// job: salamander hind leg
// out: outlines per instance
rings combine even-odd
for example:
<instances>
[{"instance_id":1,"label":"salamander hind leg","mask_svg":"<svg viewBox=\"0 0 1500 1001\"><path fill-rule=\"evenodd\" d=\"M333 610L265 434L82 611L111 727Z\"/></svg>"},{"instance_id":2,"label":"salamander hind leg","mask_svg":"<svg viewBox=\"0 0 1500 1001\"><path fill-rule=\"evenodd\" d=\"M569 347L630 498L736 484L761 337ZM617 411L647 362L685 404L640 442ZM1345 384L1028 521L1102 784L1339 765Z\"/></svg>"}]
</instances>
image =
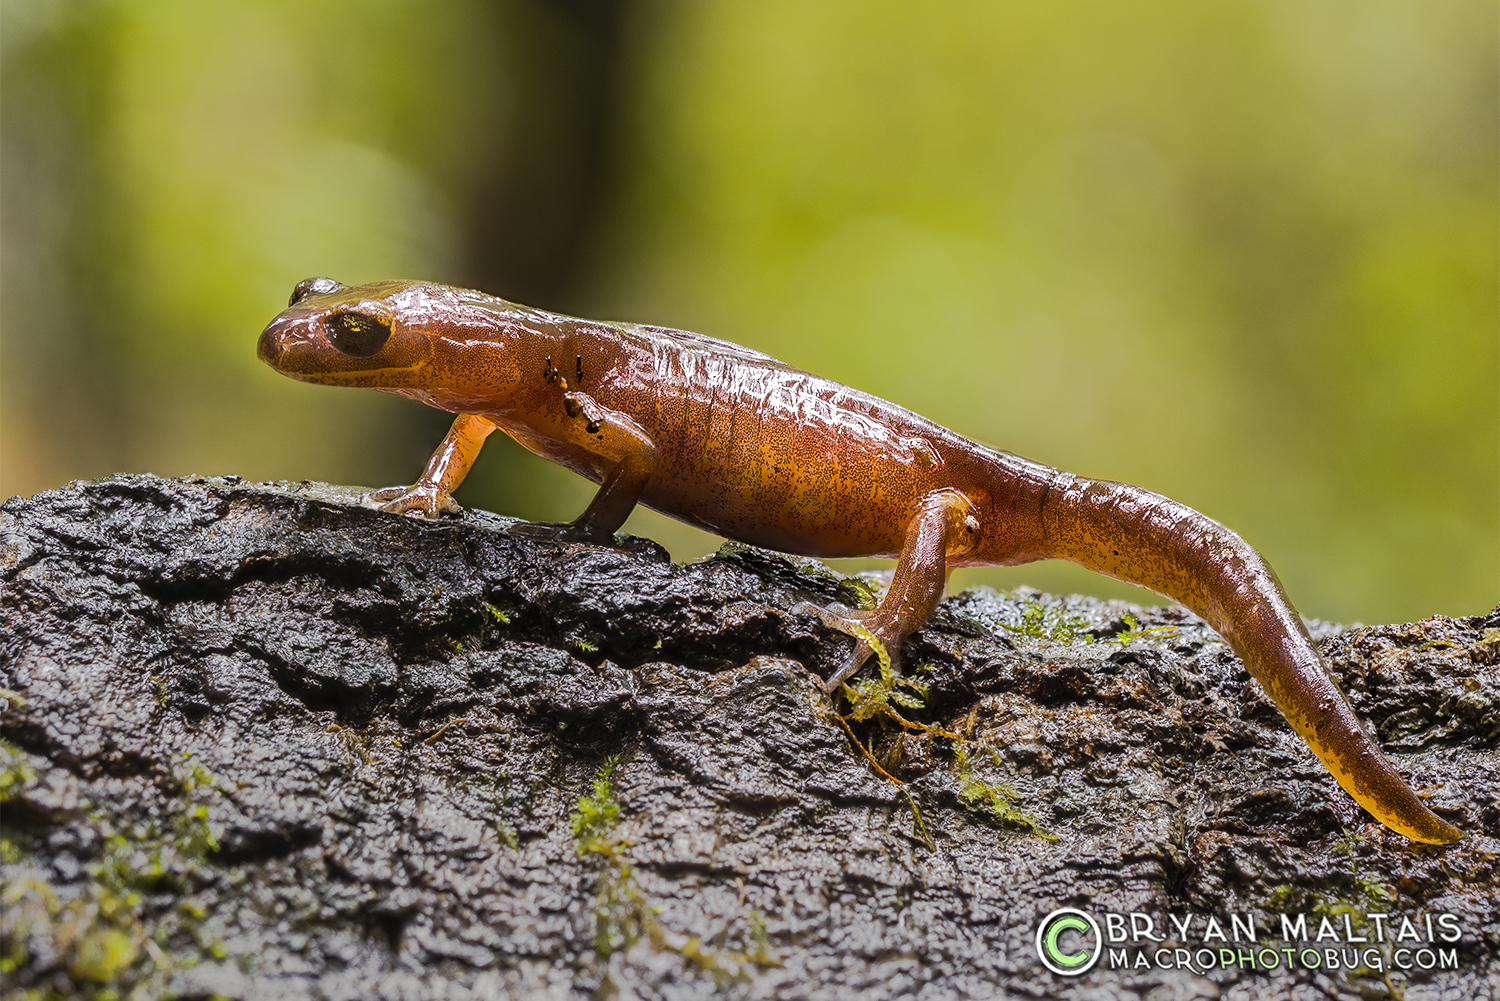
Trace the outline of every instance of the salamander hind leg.
<instances>
[{"instance_id":1,"label":"salamander hind leg","mask_svg":"<svg viewBox=\"0 0 1500 1001\"><path fill-rule=\"evenodd\" d=\"M900 649L906 637L930 617L942 597L946 583L949 557L966 551L973 545L979 529L972 502L960 491L949 489L935 492L923 498L918 510L908 523L905 540L890 587L873 612L859 612L814 608L826 624L855 638L854 652L825 683L830 692L860 670L880 645L890 658L892 668L898 670Z\"/></svg>"}]
</instances>

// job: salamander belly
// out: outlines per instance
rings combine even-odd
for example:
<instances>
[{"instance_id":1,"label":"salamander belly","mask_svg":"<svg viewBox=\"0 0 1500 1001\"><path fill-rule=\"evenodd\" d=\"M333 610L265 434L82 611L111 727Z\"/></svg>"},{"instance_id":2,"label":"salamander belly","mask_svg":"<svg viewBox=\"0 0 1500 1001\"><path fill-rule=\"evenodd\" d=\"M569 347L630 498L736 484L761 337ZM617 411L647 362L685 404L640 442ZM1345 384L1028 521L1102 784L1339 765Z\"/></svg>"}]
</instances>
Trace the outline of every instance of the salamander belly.
<instances>
[{"instance_id":1,"label":"salamander belly","mask_svg":"<svg viewBox=\"0 0 1500 1001\"><path fill-rule=\"evenodd\" d=\"M736 373L710 371L673 385L696 387L659 408L655 438L658 448L658 467L641 500L650 506L738 540L785 551L822 556L897 555L902 547L907 519L937 461L933 448L866 412L868 397L794 370L753 368L740 364Z\"/></svg>"}]
</instances>

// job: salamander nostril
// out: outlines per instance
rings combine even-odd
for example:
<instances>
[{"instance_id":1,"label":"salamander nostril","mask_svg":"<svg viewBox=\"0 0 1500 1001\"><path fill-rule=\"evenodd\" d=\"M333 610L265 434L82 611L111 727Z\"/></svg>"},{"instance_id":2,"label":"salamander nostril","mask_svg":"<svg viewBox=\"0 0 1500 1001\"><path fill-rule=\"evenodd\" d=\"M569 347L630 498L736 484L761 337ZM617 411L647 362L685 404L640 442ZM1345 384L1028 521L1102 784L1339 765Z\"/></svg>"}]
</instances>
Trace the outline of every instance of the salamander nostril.
<instances>
[{"instance_id":1,"label":"salamander nostril","mask_svg":"<svg viewBox=\"0 0 1500 1001\"><path fill-rule=\"evenodd\" d=\"M335 348L345 354L356 357L367 357L375 354L384 346L391 334L390 322L382 318L356 312L343 312L332 315L326 322L331 332L330 338Z\"/></svg>"}]
</instances>

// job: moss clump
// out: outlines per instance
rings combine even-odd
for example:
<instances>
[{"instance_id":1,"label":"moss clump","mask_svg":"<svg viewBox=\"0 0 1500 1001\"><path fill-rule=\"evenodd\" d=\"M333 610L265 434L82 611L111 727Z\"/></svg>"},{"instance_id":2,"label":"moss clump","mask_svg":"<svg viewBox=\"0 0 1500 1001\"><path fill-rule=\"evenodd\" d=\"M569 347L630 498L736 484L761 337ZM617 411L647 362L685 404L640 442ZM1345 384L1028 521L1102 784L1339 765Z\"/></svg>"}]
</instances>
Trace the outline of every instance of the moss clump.
<instances>
[{"instance_id":1,"label":"moss clump","mask_svg":"<svg viewBox=\"0 0 1500 1001\"><path fill-rule=\"evenodd\" d=\"M96 926L81 937L75 945L68 966L69 974L76 980L87 980L102 984L114 981L133 966L139 954L139 944L135 937L113 927L100 927Z\"/></svg>"},{"instance_id":2,"label":"moss clump","mask_svg":"<svg viewBox=\"0 0 1500 1001\"><path fill-rule=\"evenodd\" d=\"M184 753L185 768L178 774L178 783L187 802L184 811L174 820L175 848L180 854L191 861L200 863L220 847L209 823L209 807L203 800L203 792L217 792L217 779L208 769L194 762L190 753Z\"/></svg>"},{"instance_id":3,"label":"moss clump","mask_svg":"<svg viewBox=\"0 0 1500 1001\"><path fill-rule=\"evenodd\" d=\"M593 913L595 923L594 950L604 960L645 936L656 950L675 952L686 961L712 977L722 991L732 980L743 979L742 971L733 968L748 961L766 965L776 964L762 920L756 958L706 948L697 938L674 941L635 882L633 868L620 850L623 843L611 836L621 814L613 783L619 760L619 755L607 759L595 778L590 791L580 797L568 820L581 856L602 858Z\"/></svg>"},{"instance_id":4,"label":"moss clump","mask_svg":"<svg viewBox=\"0 0 1500 1001\"><path fill-rule=\"evenodd\" d=\"M620 806L616 798L613 783L620 759L617 755L606 760L594 780L590 792L581 795L568 821L580 856L601 855L607 862L599 877L596 902L593 911L595 922L595 952L604 959L633 943L640 935L642 928L655 921L634 883L631 867L618 852L619 844L610 837L620 815Z\"/></svg>"},{"instance_id":5,"label":"moss clump","mask_svg":"<svg viewBox=\"0 0 1500 1001\"><path fill-rule=\"evenodd\" d=\"M580 853L612 853L613 845L606 840L619 818L620 808L613 789L613 778L619 762L619 755L607 759L594 781L591 792L580 797L569 821Z\"/></svg>"},{"instance_id":6,"label":"moss clump","mask_svg":"<svg viewBox=\"0 0 1500 1001\"><path fill-rule=\"evenodd\" d=\"M595 922L594 948L597 955L605 959L632 944L640 937L643 927L656 927L655 919L635 884L631 867L616 857L611 858L612 863L600 874L596 901L593 911Z\"/></svg>"},{"instance_id":7,"label":"moss clump","mask_svg":"<svg viewBox=\"0 0 1500 1001\"><path fill-rule=\"evenodd\" d=\"M0 803L8 802L16 797L36 779L35 772L27 762L23 752L8 742L0 740Z\"/></svg>"},{"instance_id":8,"label":"moss clump","mask_svg":"<svg viewBox=\"0 0 1500 1001\"><path fill-rule=\"evenodd\" d=\"M1172 635L1178 631L1176 626L1164 626L1144 627L1133 612L1125 612L1120 618L1125 628L1111 637L1113 641L1124 645L1142 637L1153 634Z\"/></svg>"},{"instance_id":9,"label":"moss clump","mask_svg":"<svg viewBox=\"0 0 1500 1001\"><path fill-rule=\"evenodd\" d=\"M204 860L210 854L219 850L219 844L208 822L209 808L202 803L189 806L186 811L175 820L176 846L181 853L195 860Z\"/></svg>"},{"instance_id":10,"label":"moss clump","mask_svg":"<svg viewBox=\"0 0 1500 1001\"><path fill-rule=\"evenodd\" d=\"M1030 638L1046 640L1054 643L1067 644L1081 638L1085 643L1091 639L1083 631L1087 626L1087 621L1083 617L1069 614L1059 609L1048 609L1033 599L1028 599L1023 607L1019 626L1001 623L1005 628Z\"/></svg>"},{"instance_id":11,"label":"moss clump","mask_svg":"<svg viewBox=\"0 0 1500 1001\"><path fill-rule=\"evenodd\" d=\"M103 854L99 862L90 865L89 872L100 885L121 896L133 905L141 900L140 892L155 890L168 879L171 867L163 862L163 853L168 847L153 829L137 840L118 832L105 836Z\"/></svg>"},{"instance_id":12,"label":"moss clump","mask_svg":"<svg viewBox=\"0 0 1500 1001\"><path fill-rule=\"evenodd\" d=\"M49 927L61 905L51 887L42 880L34 878L5 879L0 885L0 909L4 916L0 921L0 975L9 976L29 962L30 956L28 945L35 925L39 923Z\"/></svg>"},{"instance_id":13,"label":"moss clump","mask_svg":"<svg viewBox=\"0 0 1500 1001\"><path fill-rule=\"evenodd\" d=\"M1390 896L1383 886L1356 877L1352 894L1347 898L1328 896L1307 888L1284 885L1273 888L1261 908L1268 913L1298 914L1305 913L1320 920L1318 925L1309 924L1311 931L1317 932L1323 919L1330 921L1336 931L1341 930L1344 917L1348 916L1352 927L1361 931L1372 940L1372 946L1383 954L1385 970L1378 970L1362 964L1331 975L1336 982L1343 981L1351 988L1348 992L1368 997L1376 996L1347 982L1357 979L1381 981L1387 989L1386 995L1400 999L1402 993L1390 977L1391 955L1394 945L1390 941L1374 946L1371 926L1365 914L1387 910ZM1340 851L1342 845L1349 840L1364 840L1357 835L1351 835L1332 846L1330 855Z\"/></svg>"},{"instance_id":14,"label":"moss clump","mask_svg":"<svg viewBox=\"0 0 1500 1001\"><path fill-rule=\"evenodd\" d=\"M218 844L209 823L208 793L217 792L215 776L187 755L173 774L182 808L164 825L116 826L108 815L98 811L89 818L104 841L101 856L88 866L89 882L55 891L17 848L6 856L8 869L0 898L7 920L0 923L0 973L15 974L33 961L26 944L38 936L51 940L50 952L62 958L60 967L72 981L72 995L94 999L163 996L172 971L193 965L203 956L226 957L224 946L205 929L202 905L184 901L164 912L160 894L186 893ZM192 937L185 953L170 953L173 941L181 943L185 935Z\"/></svg>"},{"instance_id":15,"label":"moss clump","mask_svg":"<svg viewBox=\"0 0 1500 1001\"><path fill-rule=\"evenodd\" d=\"M747 957L757 965L763 967L778 967L783 965L773 951L764 916L759 910L752 910L748 916L751 929L751 938L754 948Z\"/></svg>"},{"instance_id":16,"label":"moss clump","mask_svg":"<svg viewBox=\"0 0 1500 1001\"><path fill-rule=\"evenodd\" d=\"M960 787L958 795L961 802L966 808L984 813L1003 823L1023 828L1044 839L1056 841L1056 836L1042 830L1031 814L1016 807L1017 793L1009 784L984 779L976 771L972 743L964 742L956 745L956 769ZM991 757L997 757L991 748Z\"/></svg>"},{"instance_id":17,"label":"moss clump","mask_svg":"<svg viewBox=\"0 0 1500 1001\"><path fill-rule=\"evenodd\" d=\"M869 645L877 658L879 669L877 677L863 679L856 686L843 685L842 690L851 703L851 711L847 718L858 722L878 716L888 716L909 727L922 728L907 722L892 708L892 704L910 709L924 709L929 692L929 686L909 678L895 675L889 654L883 643L868 630L857 624L850 624L851 628L859 638Z\"/></svg>"},{"instance_id":18,"label":"moss clump","mask_svg":"<svg viewBox=\"0 0 1500 1001\"><path fill-rule=\"evenodd\" d=\"M504 611L492 604L486 603L485 607L487 611L497 624L502 625L510 625L510 618Z\"/></svg>"},{"instance_id":19,"label":"moss clump","mask_svg":"<svg viewBox=\"0 0 1500 1001\"><path fill-rule=\"evenodd\" d=\"M874 582L858 577L841 578L837 586L838 595L844 604L852 608L869 611L877 608L879 600L879 590Z\"/></svg>"},{"instance_id":20,"label":"moss clump","mask_svg":"<svg viewBox=\"0 0 1500 1001\"><path fill-rule=\"evenodd\" d=\"M1347 857L1349 865L1348 880L1359 907L1346 906L1341 903L1335 905L1340 909L1329 909L1328 914L1340 914L1346 911L1357 911L1361 914L1373 910L1377 910L1386 905L1393 899L1393 895L1384 884L1369 874L1361 870L1358 857L1360 849L1368 843L1368 837L1357 831L1351 831L1335 840L1328 850L1329 857Z\"/></svg>"},{"instance_id":21,"label":"moss clump","mask_svg":"<svg viewBox=\"0 0 1500 1001\"><path fill-rule=\"evenodd\" d=\"M905 784L887 771L854 732L851 723L878 718L891 721L904 728L955 741L962 740L957 734L929 724L909 720L896 708L925 709L931 687L912 678L896 676L884 644L868 630L856 623L850 623L851 631L870 646L877 658L879 669L876 677L866 679L853 686L846 684L840 688L852 707L847 715L830 714L845 730L851 740L878 774L895 785L907 800L914 817L914 834L931 848L935 847L926 827L920 806Z\"/></svg>"},{"instance_id":22,"label":"moss clump","mask_svg":"<svg viewBox=\"0 0 1500 1001\"><path fill-rule=\"evenodd\" d=\"M155 997L164 989L163 959L142 969L143 949L148 949L146 927L138 913L140 897L126 898L98 882L89 883L67 902L33 867L6 880L0 890L0 907L4 908L6 920L0 923L0 973L11 976L33 961L27 943L40 939L50 941L45 951L59 957L77 995L96 999L119 996L122 989L133 986L141 997ZM84 991L83 984L102 985Z\"/></svg>"},{"instance_id":23,"label":"moss clump","mask_svg":"<svg viewBox=\"0 0 1500 1001\"><path fill-rule=\"evenodd\" d=\"M1358 864L1357 853L1368 839L1358 832L1350 832L1334 841L1326 853L1331 857L1349 857L1349 873L1334 873L1328 883L1331 888L1341 885L1349 892L1333 895L1299 887L1279 886L1271 890L1263 907L1267 912L1306 913L1331 919L1339 919L1348 914L1356 926L1367 925L1364 915L1386 909L1394 898L1385 885L1361 871Z\"/></svg>"}]
</instances>

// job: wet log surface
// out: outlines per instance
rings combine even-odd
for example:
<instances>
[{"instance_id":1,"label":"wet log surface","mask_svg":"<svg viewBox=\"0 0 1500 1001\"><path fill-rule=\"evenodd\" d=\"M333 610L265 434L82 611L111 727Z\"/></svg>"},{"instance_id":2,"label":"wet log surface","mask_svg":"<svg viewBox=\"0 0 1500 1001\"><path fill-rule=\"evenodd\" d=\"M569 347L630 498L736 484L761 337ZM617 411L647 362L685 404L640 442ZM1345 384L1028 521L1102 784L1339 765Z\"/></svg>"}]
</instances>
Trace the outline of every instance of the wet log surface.
<instances>
[{"instance_id":1,"label":"wet log surface","mask_svg":"<svg viewBox=\"0 0 1500 1001\"><path fill-rule=\"evenodd\" d=\"M434 525L367 509L343 488L138 475L74 485L0 507L0 654L4 997L353 998L841 998L1500 997L1500 755L1500 614L1316 633L1334 673L1403 773L1441 815L1478 836L1451 848L1418 847L1378 826L1340 790L1212 632L1184 610L978 589L950 598L905 650L906 669L924 688L867 686L858 712L820 687L849 644L797 603L859 600L859 587L811 564L731 545L707 561L675 566L653 542L622 538L619 550L506 536L508 520L476 511ZM1406 947L1409 971L1112 968L1105 958L1077 979L1048 973L1037 956L1038 921L1065 905L1096 915L1143 913L1168 941L1123 943L1133 963L1156 949L1233 947L1231 915L1251 915L1264 948L1281 949L1280 914L1334 926L1375 940L1368 913L1388 914L1378 966ZM1428 918L1447 914L1461 930L1454 969L1419 969ZM1391 941L1405 918L1421 941ZM1193 918L1177 935L1167 915ZM1204 938L1212 916L1227 936Z\"/></svg>"}]
</instances>

